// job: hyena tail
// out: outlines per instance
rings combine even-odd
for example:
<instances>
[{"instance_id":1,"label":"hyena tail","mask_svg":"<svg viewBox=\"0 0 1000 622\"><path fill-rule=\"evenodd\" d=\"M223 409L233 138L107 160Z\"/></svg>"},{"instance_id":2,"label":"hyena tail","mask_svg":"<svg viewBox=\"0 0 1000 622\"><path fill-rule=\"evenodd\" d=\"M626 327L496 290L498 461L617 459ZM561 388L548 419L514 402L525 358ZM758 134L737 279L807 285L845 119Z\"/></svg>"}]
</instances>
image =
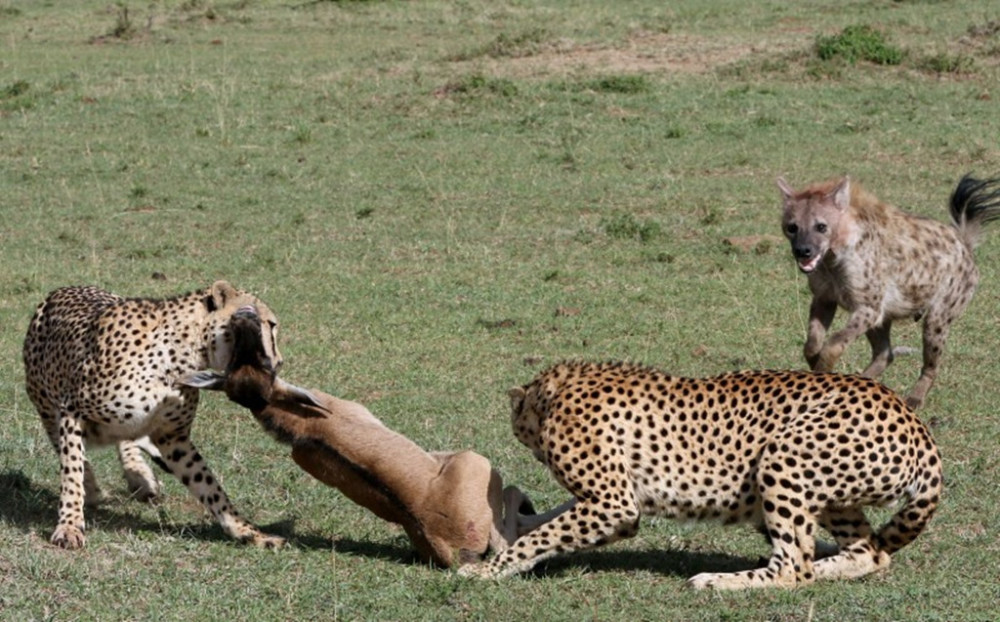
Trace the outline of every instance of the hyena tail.
<instances>
[{"instance_id":1,"label":"hyena tail","mask_svg":"<svg viewBox=\"0 0 1000 622\"><path fill-rule=\"evenodd\" d=\"M983 225L992 221L1000 219L1000 178L981 180L975 178L968 174L960 180L951 197L949 206L952 220L968 246L973 249L978 243Z\"/></svg>"},{"instance_id":2,"label":"hyena tail","mask_svg":"<svg viewBox=\"0 0 1000 622\"><path fill-rule=\"evenodd\" d=\"M907 491L908 499L895 515L876 533L875 540L879 549L891 554L909 544L923 531L935 512L940 501L943 481L940 457L933 448L915 475L912 483Z\"/></svg>"}]
</instances>

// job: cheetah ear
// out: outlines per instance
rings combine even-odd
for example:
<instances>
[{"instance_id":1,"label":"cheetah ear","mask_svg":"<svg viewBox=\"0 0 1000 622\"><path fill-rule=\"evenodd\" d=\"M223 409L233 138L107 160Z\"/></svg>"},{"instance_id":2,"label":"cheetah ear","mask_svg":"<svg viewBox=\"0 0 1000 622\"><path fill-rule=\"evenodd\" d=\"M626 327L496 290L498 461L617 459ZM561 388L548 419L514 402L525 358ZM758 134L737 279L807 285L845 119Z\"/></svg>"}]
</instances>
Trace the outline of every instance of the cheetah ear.
<instances>
[{"instance_id":1,"label":"cheetah ear","mask_svg":"<svg viewBox=\"0 0 1000 622\"><path fill-rule=\"evenodd\" d=\"M211 286L208 300L206 302L210 311L214 311L223 308L228 300L236 296L238 292L228 281L222 280L218 280Z\"/></svg>"},{"instance_id":2,"label":"cheetah ear","mask_svg":"<svg viewBox=\"0 0 1000 622\"><path fill-rule=\"evenodd\" d=\"M180 377L175 381L175 385L185 386L193 388L208 390L223 390L226 378L225 375L214 370L200 370L202 371L191 372Z\"/></svg>"},{"instance_id":3,"label":"cheetah ear","mask_svg":"<svg viewBox=\"0 0 1000 622\"><path fill-rule=\"evenodd\" d=\"M835 187L828 196L833 199L834 205L839 209L844 210L848 208L850 204L850 194L851 196L850 179L846 175Z\"/></svg>"},{"instance_id":4,"label":"cheetah ear","mask_svg":"<svg viewBox=\"0 0 1000 622\"><path fill-rule=\"evenodd\" d=\"M517 386L512 388L507 392L510 399L511 407L512 411L519 412L522 410L523 404L526 394L525 388L521 386Z\"/></svg>"},{"instance_id":5,"label":"cheetah ear","mask_svg":"<svg viewBox=\"0 0 1000 622\"><path fill-rule=\"evenodd\" d=\"M790 200L795 194L795 192L785 179L781 176L779 176L776 181L777 184L785 200Z\"/></svg>"}]
</instances>

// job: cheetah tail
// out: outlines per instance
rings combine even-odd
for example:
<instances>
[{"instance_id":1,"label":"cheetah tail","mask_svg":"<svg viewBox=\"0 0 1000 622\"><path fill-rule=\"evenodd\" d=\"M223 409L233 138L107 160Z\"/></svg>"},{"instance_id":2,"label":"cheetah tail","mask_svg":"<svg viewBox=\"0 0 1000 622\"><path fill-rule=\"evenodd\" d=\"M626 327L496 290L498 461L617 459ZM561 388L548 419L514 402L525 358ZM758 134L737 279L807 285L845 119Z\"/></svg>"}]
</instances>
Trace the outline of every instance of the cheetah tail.
<instances>
[{"instance_id":1,"label":"cheetah tail","mask_svg":"<svg viewBox=\"0 0 1000 622\"><path fill-rule=\"evenodd\" d=\"M908 500L903 506L879 531L875 537L879 549L891 554L909 544L923 531L935 512L940 500L943 482L940 459L935 450L929 461L925 463L924 468L917 474L908 490Z\"/></svg>"},{"instance_id":2,"label":"cheetah tail","mask_svg":"<svg viewBox=\"0 0 1000 622\"><path fill-rule=\"evenodd\" d=\"M981 180L975 178L968 174L962 178L953 192L950 200L949 209L953 221L969 248L974 248L978 243L983 225L992 221L1000 219L1000 178Z\"/></svg>"}]
</instances>

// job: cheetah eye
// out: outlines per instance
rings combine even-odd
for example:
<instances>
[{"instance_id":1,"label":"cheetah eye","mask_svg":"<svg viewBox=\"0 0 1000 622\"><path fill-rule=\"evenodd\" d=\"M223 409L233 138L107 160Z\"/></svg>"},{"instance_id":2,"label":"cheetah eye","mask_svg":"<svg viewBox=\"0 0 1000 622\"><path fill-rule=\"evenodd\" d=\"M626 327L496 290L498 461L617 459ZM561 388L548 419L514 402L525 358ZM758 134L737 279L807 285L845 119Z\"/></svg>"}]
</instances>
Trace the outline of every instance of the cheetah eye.
<instances>
[{"instance_id":1,"label":"cheetah eye","mask_svg":"<svg viewBox=\"0 0 1000 622\"><path fill-rule=\"evenodd\" d=\"M828 229L828 228L827 224L823 223L817 223L814 228L816 232L821 233L826 233Z\"/></svg>"},{"instance_id":2,"label":"cheetah eye","mask_svg":"<svg viewBox=\"0 0 1000 622\"><path fill-rule=\"evenodd\" d=\"M799 229L797 225L793 223L788 223L785 228L787 235L795 235Z\"/></svg>"}]
</instances>

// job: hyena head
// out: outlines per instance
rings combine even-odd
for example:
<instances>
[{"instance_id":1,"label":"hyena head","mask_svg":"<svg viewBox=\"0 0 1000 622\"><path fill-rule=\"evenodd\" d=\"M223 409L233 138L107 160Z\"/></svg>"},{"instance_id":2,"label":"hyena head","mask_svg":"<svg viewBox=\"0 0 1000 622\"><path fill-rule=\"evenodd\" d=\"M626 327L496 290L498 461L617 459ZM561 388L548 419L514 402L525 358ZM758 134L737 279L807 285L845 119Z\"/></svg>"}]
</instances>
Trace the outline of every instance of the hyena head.
<instances>
[{"instance_id":1,"label":"hyena head","mask_svg":"<svg viewBox=\"0 0 1000 622\"><path fill-rule=\"evenodd\" d=\"M782 221L782 228L785 235L790 241L792 252L801 271L808 274L814 272L830 249L836 250L835 238L850 204L850 180L846 177L836 182L811 186L800 192L795 192L784 179L779 177L777 183L782 194L784 206Z\"/></svg>"}]
</instances>

